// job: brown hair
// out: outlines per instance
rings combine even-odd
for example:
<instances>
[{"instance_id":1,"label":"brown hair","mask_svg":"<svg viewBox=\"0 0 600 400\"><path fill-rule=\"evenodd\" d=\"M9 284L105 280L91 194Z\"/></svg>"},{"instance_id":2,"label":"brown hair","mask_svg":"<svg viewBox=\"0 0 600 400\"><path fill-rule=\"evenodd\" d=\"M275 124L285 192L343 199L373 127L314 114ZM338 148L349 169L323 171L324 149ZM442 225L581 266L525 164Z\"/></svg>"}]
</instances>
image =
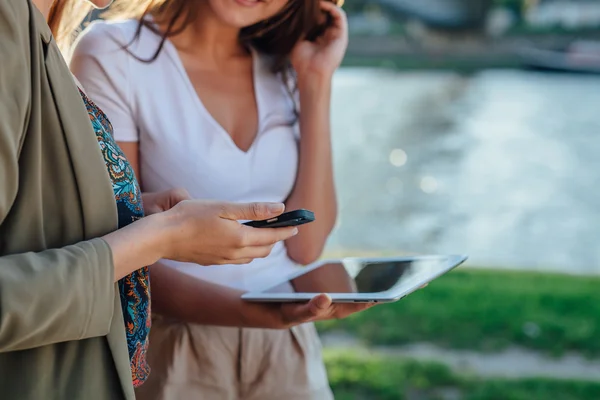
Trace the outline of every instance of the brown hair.
<instances>
[{"instance_id":1,"label":"brown hair","mask_svg":"<svg viewBox=\"0 0 600 400\"><path fill-rule=\"evenodd\" d=\"M287 4L277 15L248 27L242 29L239 38L242 43L250 46L262 53L273 56L273 72L285 72L289 64L289 56L294 46L301 38L305 37L310 40L314 40L323 32L329 20L323 22L320 4L320 0L288 0ZM138 29L132 43L138 39L144 26L162 37L161 42L155 53L150 59L141 61L151 62L155 60L162 50L167 39L180 33L195 21L197 14L197 0L126 0L115 3L107 15L110 18L133 18L139 20ZM157 23L167 27L163 33L153 23L145 19L145 15L152 15Z\"/></svg>"},{"instance_id":2,"label":"brown hair","mask_svg":"<svg viewBox=\"0 0 600 400\"><path fill-rule=\"evenodd\" d=\"M50 9L47 22L61 50L66 51L72 43L75 36L82 21L92 8L91 5L82 0L55 0Z\"/></svg>"}]
</instances>

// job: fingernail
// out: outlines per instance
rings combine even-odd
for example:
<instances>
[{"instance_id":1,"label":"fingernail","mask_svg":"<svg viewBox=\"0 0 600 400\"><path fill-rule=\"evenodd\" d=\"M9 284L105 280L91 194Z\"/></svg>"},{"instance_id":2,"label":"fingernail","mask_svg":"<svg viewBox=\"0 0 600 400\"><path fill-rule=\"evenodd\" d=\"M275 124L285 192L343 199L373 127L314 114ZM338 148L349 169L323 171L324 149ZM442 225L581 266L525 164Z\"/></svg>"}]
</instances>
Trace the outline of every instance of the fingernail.
<instances>
[{"instance_id":1,"label":"fingernail","mask_svg":"<svg viewBox=\"0 0 600 400\"><path fill-rule=\"evenodd\" d=\"M294 236L298 234L299 232L298 228L294 228L294 230L292 232L292 236Z\"/></svg>"},{"instance_id":2,"label":"fingernail","mask_svg":"<svg viewBox=\"0 0 600 400\"><path fill-rule=\"evenodd\" d=\"M317 304L317 306L322 309L329 307L328 306L329 300L328 296L322 296L318 299Z\"/></svg>"},{"instance_id":3,"label":"fingernail","mask_svg":"<svg viewBox=\"0 0 600 400\"><path fill-rule=\"evenodd\" d=\"M269 211L273 213L280 213L284 211L284 205L282 204L273 203L268 206Z\"/></svg>"}]
</instances>

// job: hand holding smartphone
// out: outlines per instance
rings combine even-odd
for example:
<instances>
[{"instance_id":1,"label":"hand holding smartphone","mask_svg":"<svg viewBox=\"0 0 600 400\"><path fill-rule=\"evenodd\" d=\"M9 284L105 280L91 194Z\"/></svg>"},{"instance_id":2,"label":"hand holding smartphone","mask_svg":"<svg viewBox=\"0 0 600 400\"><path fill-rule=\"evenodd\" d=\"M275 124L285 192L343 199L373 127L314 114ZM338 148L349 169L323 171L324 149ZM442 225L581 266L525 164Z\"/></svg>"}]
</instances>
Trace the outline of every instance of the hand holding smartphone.
<instances>
[{"instance_id":1,"label":"hand holding smartphone","mask_svg":"<svg viewBox=\"0 0 600 400\"><path fill-rule=\"evenodd\" d=\"M315 220L314 213L308 210L302 209L287 212L279 216L267 220L257 221L250 221L243 224L255 228L279 228L297 226L312 222Z\"/></svg>"}]
</instances>

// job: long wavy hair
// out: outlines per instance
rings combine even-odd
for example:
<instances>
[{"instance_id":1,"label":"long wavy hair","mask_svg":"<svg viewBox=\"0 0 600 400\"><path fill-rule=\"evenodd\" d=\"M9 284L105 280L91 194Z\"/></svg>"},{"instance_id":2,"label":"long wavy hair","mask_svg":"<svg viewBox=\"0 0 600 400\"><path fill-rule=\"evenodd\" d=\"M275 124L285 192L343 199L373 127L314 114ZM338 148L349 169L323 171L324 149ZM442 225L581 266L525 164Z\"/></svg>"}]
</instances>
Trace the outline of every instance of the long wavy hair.
<instances>
[{"instance_id":1,"label":"long wavy hair","mask_svg":"<svg viewBox=\"0 0 600 400\"><path fill-rule=\"evenodd\" d=\"M289 56L296 43L303 38L314 40L323 33L329 22L329 17L324 19L320 6L320 0L288 0L287 4L277 15L248 27L243 28L240 32L239 39L242 44L250 46L260 52L273 57L273 72L283 72L289 64ZM167 39L180 33L196 21L200 0L122 0L116 2L106 14L107 18L131 18L139 21L138 29L132 43L139 38L143 28L149 29L161 37L161 41L154 54L151 58L142 61L152 62L156 59L162 50ZM145 17L149 15L153 17L154 22L149 21ZM166 28L159 30L156 24ZM335 3L335 0L327 0Z\"/></svg>"},{"instance_id":2,"label":"long wavy hair","mask_svg":"<svg viewBox=\"0 0 600 400\"><path fill-rule=\"evenodd\" d=\"M289 63L289 57L294 47L300 39L314 40L322 35L331 22L331 17L323 15L320 6L320 0L290 0L277 15L240 30L239 39L242 44L249 46L264 54L270 55L273 59L272 72L280 74L291 97L297 89L294 84L290 88L289 80L296 81L293 76L294 72ZM140 59L130 51L130 55L137 58L141 61L150 63L156 60L168 39L184 31L187 27L195 22L198 14L199 2L204 0L117 0L102 17L112 19L135 19L139 21L135 36L126 49L139 38L143 29L147 28L161 37L161 41L152 57L148 59ZM92 9L84 0L55 0L49 14L48 23L58 43L67 58L70 53L70 47L84 18ZM325 0L342 5L344 0ZM156 24L167 27L163 32L157 28ZM153 16L154 22L148 21L145 16Z\"/></svg>"},{"instance_id":3,"label":"long wavy hair","mask_svg":"<svg viewBox=\"0 0 600 400\"><path fill-rule=\"evenodd\" d=\"M85 16L89 13L92 8L90 4L82 0L55 0L49 12L48 19L48 24L59 46L63 52L67 53L69 48L73 41Z\"/></svg>"}]
</instances>

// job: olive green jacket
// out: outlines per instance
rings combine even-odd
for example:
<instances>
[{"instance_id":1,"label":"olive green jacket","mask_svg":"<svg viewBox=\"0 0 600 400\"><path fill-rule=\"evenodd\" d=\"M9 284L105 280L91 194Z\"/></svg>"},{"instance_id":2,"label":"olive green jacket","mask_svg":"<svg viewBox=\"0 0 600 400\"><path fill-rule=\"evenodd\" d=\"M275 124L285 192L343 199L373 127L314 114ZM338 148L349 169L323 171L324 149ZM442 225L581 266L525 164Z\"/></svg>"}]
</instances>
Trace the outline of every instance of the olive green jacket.
<instances>
[{"instance_id":1,"label":"olive green jacket","mask_svg":"<svg viewBox=\"0 0 600 400\"><path fill-rule=\"evenodd\" d=\"M42 16L29 0L0 0L0 398L4 400L95 400L134 399L125 332L118 291L115 285L111 250L104 240L97 238L117 228L116 205L108 175L88 116L73 79Z\"/></svg>"}]
</instances>

